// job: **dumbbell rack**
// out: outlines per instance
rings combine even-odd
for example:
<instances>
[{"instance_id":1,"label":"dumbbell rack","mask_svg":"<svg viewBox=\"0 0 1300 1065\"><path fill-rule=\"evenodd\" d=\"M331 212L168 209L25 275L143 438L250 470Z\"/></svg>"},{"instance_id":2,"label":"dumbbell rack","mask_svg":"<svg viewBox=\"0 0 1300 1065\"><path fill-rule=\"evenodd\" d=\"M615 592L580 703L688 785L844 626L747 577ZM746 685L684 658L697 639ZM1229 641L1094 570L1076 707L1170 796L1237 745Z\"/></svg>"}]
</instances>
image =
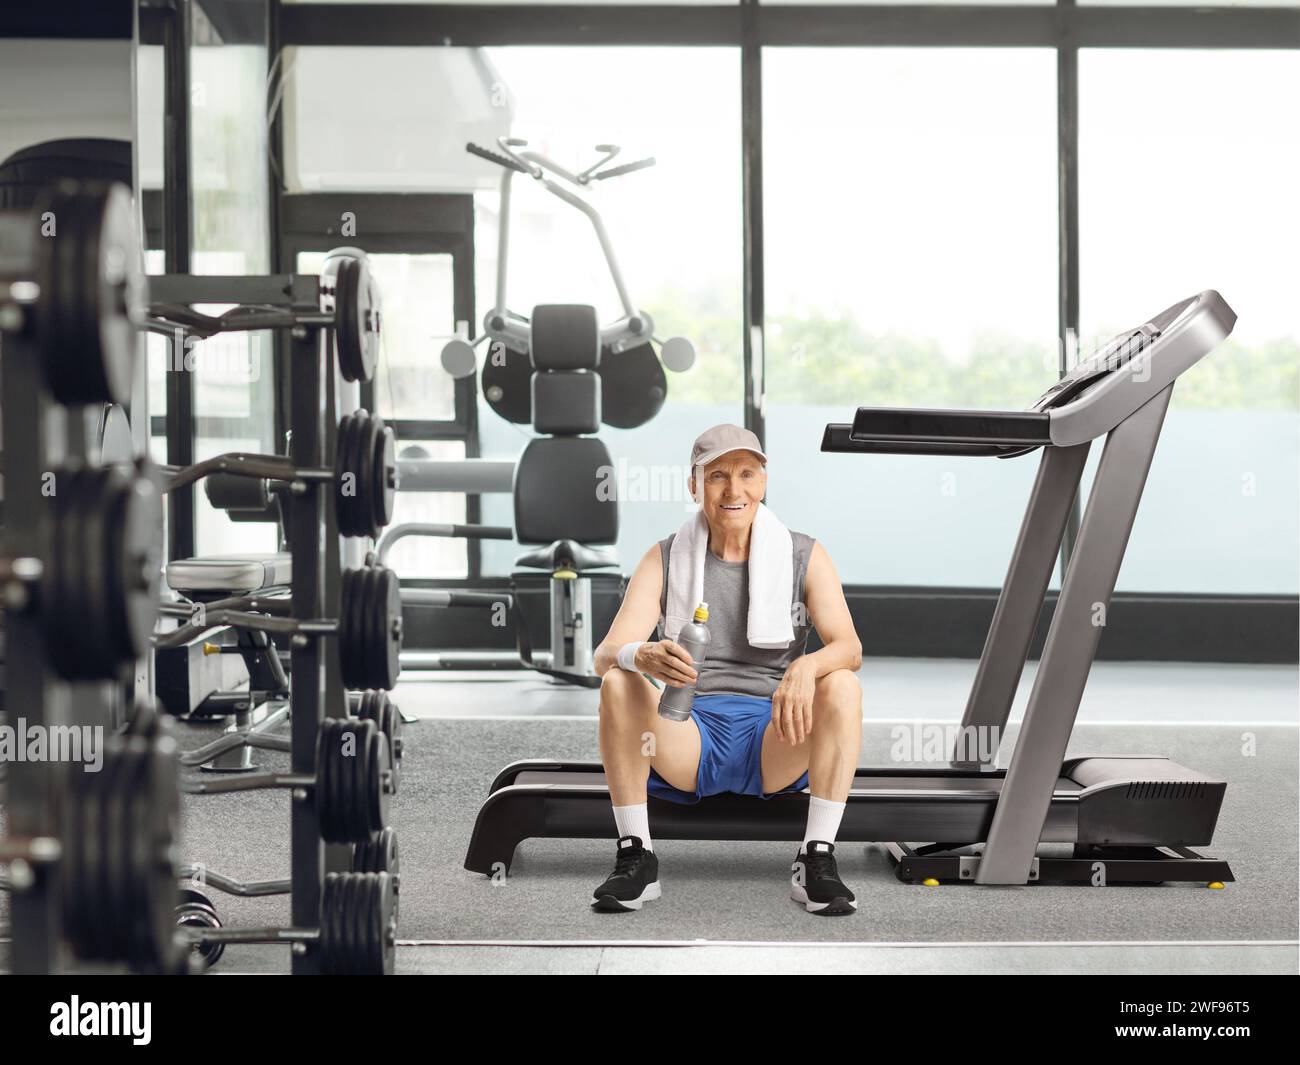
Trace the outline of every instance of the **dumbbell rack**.
<instances>
[{"instance_id":1,"label":"dumbbell rack","mask_svg":"<svg viewBox=\"0 0 1300 1065\"><path fill-rule=\"evenodd\" d=\"M37 578L48 576L50 553L48 515L52 470L75 463L95 464L92 443L106 399L101 395L61 404L51 392L51 361L65 361L66 354L45 349L37 330L4 321L5 334L0 341L0 376L3 380L4 527L2 556L8 561L3 578L6 647L5 700L11 726L19 716L28 728L97 728L105 736L122 708L123 687L110 679L67 681L53 669L50 642L40 611L27 608L39 593ZM63 813L70 774L77 769L57 760L29 761L10 761L1 797L6 811L10 864L11 971L17 974L66 973L76 965L63 923ZM19 312L19 283L13 282L13 270L23 260L38 226L26 212L8 211L0 219L0 280L12 300L5 308L6 316ZM39 307L28 306L27 314L59 314L107 329L105 312L91 293L69 289L43 290L27 282ZM75 202L66 195L56 201L63 234L45 238L76 243L90 240L87 216L74 228ZM54 373L76 373L78 366L65 364ZM113 355L102 354L106 367Z\"/></svg>"},{"instance_id":2,"label":"dumbbell rack","mask_svg":"<svg viewBox=\"0 0 1300 1065\"><path fill-rule=\"evenodd\" d=\"M322 481L303 481L303 490L284 494L282 505L292 562L291 617L304 621L338 614L341 581L338 519L333 491ZM284 331L289 399L290 457L295 467L314 468L333 466L336 422L334 352L325 323L297 326ZM290 638L291 693L290 773L315 773L317 737L323 719L347 717L347 703L336 655L325 653L323 640L298 636ZM317 276L293 274L257 277L164 275L150 279L153 300L169 304L235 304L274 307L308 319L320 314L320 285ZM291 921L295 929L310 929L318 925L324 873L351 869L350 847L323 843L314 789L304 788L291 792ZM292 972L304 975L321 973L318 942L306 938L293 945Z\"/></svg>"}]
</instances>

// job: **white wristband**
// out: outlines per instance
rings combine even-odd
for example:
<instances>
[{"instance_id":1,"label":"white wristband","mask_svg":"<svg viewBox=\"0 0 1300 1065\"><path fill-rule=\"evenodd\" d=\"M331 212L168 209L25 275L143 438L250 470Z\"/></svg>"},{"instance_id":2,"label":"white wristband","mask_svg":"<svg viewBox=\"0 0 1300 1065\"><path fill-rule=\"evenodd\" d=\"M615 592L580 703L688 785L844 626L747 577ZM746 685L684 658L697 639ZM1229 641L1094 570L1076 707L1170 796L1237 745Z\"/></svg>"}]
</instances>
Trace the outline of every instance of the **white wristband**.
<instances>
[{"instance_id":1,"label":"white wristband","mask_svg":"<svg viewBox=\"0 0 1300 1065\"><path fill-rule=\"evenodd\" d=\"M627 671L634 672L638 672L635 662L635 655L642 643L633 641L626 644L621 647L617 655L617 663L619 667Z\"/></svg>"}]
</instances>

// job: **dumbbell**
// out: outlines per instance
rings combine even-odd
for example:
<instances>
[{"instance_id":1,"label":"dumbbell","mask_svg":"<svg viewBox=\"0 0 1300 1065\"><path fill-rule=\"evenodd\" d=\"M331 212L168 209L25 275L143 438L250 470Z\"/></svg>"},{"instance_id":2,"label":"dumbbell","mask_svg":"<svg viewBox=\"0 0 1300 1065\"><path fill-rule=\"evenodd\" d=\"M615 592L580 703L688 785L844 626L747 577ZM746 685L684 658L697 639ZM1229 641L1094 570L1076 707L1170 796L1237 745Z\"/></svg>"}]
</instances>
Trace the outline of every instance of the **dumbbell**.
<instances>
[{"instance_id":1,"label":"dumbbell","mask_svg":"<svg viewBox=\"0 0 1300 1065\"><path fill-rule=\"evenodd\" d=\"M0 244L6 251L0 259L0 331L34 340L41 350L41 363L47 387L59 404L124 403L129 397L138 348L137 332L144 320L147 286L129 189L118 183L62 181L45 192L33 211L0 210Z\"/></svg>"},{"instance_id":2,"label":"dumbbell","mask_svg":"<svg viewBox=\"0 0 1300 1065\"><path fill-rule=\"evenodd\" d=\"M393 973L397 930L396 883L388 873L330 873L325 876L320 906L318 927L314 929L285 928L227 929L203 920L189 921L184 930L191 947L199 952L212 952L228 943L259 943L318 944L322 970L327 974L350 975L385 975Z\"/></svg>"},{"instance_id":3,"label":"dumbbell","mask_svg":"<svg viewBox=\"0 0 1300 1065\"><path fill-rule=\"evenodd\" d=\"M367 842L387 826L389 801L392 791L392 759L387 740L373 722L344 719L324 719L319 728L316 750L316 766L314 774L269 772L232 777L189 779L181 787L187 794L208 794L284 788L303 794L313 790L322 839L331 843Z\"/></svg>"},{"instance_id":4,"label":"dumbbell","mask_svg":"<svg viewBox=\"0 0 1300 1065\"><path fill-rule=\"evenodd\" d=\"M182 646L215 627L228 626L291 636L295 641L337 635L340 670L344 686L351 688L392 689L399 675L402 640L402 619L399 581L395 573L381 566L344 571L341 578L340 613L339 619L295 619L286 615L293 605L288 598L255 597L241 602L256 603L259 612L220 607L195 609L193 621L154 638L154 647L161 649Z\"/></svg>"},{"instance_id":5,"label":"dumbbell","mask_svg":"<svg viewBox=\"0 0 1300 1065\"><path fill-rule=\"evenodd\" d=\"M334 483L339 533L344 536L377 537L391 519L398 482L394 435L383 419L361 410L343 416L338 425L334 468L299 468L286 456L245 453L223 453L173 473L166 485L167 492L215 475L284 482L292 493L302 491L308 482ZM263 503L261 492L247 493L235 490L226 482L209 491L209 498L218 508L245 509Z\"/></svg>"},{"instance_id":6,"label":"dumbbell","mask_svg":"<svg viewBox=\"0 0 1300 1065\"><path fill-rule=\"evenodd\" d=\"M367 383L373 376L379 353L381 329L380 295L366 259L346 258L340 261L335 276L320 278L320 292L326 303L332 302L333 310L305 312L276 307L239 306L218 316L203 314L184 304L152 303L145 324L150 331L170 336L179 331L203 338L229 332L321 326L332 327L336 338L339 368L346 381Z\"/></svg>"},{"instance_id":7,"label":"dumbbell","mask_svg":"<svg viewBox=\"0 0 1300 1065\"><path fill-rule=\"evenodd\" d=\"M73 464L52 471L44 540L48 546L44 558L0 558L0 582L7 611L34 611L40 615L49 662L57 674L67 680L117 679L122 672L146 653L158 614L163 515L159 491L143 466L130 473L114 467L91 467Z\"/></svg>"}]
</instances>

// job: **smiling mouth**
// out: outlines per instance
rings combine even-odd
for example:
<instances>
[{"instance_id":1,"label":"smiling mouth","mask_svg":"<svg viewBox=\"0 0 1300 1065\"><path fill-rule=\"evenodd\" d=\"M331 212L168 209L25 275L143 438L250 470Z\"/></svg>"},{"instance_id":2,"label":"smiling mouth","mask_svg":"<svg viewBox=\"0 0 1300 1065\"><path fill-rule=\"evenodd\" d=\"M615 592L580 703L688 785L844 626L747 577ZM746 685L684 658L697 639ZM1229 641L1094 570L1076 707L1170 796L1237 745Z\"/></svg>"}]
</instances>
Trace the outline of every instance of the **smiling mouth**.
<instances>
[{"instance_id":1,"label":"smiling mouth","mask_svg":"<svg viewBox=\"0 0 1300 1065\"><path fill-rule=\"evenodd\" d=\"M723 510L735 512L743 511L748 504L724 504L720 505Z\"/></svg>"}]
</instances>

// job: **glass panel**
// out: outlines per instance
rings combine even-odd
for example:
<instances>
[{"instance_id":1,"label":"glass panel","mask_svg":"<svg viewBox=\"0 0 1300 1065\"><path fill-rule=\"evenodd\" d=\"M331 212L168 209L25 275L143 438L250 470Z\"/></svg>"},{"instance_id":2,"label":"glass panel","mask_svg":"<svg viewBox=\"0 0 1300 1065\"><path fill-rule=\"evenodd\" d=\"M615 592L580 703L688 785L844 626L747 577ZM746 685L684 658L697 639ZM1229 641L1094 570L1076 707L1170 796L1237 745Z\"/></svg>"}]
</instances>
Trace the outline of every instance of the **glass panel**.
<instances>
[{"instance_id":1,"label":"glass panel","mask_svg":"<svg viewBox=\"0 0 1300 1065\"><path fill-rule=\"evenodd\" d=\"M687 336L697 347L696 366L686 374L668 374L668 402L655 418L637 430L602 428L620 486L620 535L617 548L625 570L654 542L677 530L686 515L685 483L691 440L710 424L742 420L741 287L742 240L738 52L700 48L488 49L488 57L516 104L512 132L566 167L594 163L593 145L610 142L623 146L623 160L654 156L658 165L601 185L592 195L609 232L634 305L652 314L659 337ZM617 296L588 221L530 180L515 181L511 217L509 305L525 316L539 302L594 303L602 323L621 317ZM482 313L494 303L498 198L495 191L476 196L477 305ZM489 458L515 458L532 432L530 427L506 423L483 402L480 407L481 454ZM508 573L518 551L508 544L487 543L482 554L484 574ZM509 496L482 496L484 523L514 525Z\"/></svg>"},{"instance_id":2,"label":"glass panel","mask_svg":"<svg viewBox=\"0 0 1300 1065\"><path fill-rule=\"evenodd\" d=\"M376 254L368 256L382 295L382 345L375 378L376 412L388 419L449 420L455 418L453 380L441 370L438 357L442 344L454 334L453 287L453 259L447 254ZM296 267L301 273L318 274L325 260L325 252L299 252Z\"/></svg>"},{"instance_id":3,"label":"glass panel","mask_svg":"<svg viewBox=\"0 0 1300 1065\"><path fill-rule=\"evenodd\" d=\"M287 191L389 191L466 192L495 186L495 176L463 150L467 140L490 145L509 130L513 99L481 48L339 47L289 47L284 52L285 179ZM339 92L340 71L347 71L347 92Z\"/></svg>"},{"instance_id":4,"label":"glass panel","mask_svg":"<svg viewBox=\"0 0 1300 1065\"><path fill-rule=\"evenodd\" d=\"M1217 288L1239 316L1232 338L1181 378L1174 397L1120 579L1120 587L1144 591L1295 594L1300 584L1297 568L1300 401L1300 331L1294 312L1299 285L1300 205L1295 193L1300 167L1300 52L1225 52L1085 50L1080 57L1081 328L1084 348L1205 288Z\"/></svg>"},{"instance_id":5,"label":"glass panel","mask_svg":"<svg viewBox=\"0 0 1300 1065\"><path fill-rule=\"evenodd\" d=\"M826 455L818 451L825 423L850 421L857 405L1023 409L1055 378L1057 317L1055 54L1045 49L768 49L764 55L764 153L767 321L766 410L770 463L769 504L786 521L823 541L847 583L989 586L1000 585L1034 471L1032 461L997 463L939 457Z\"/></svg>"},{"instance_id":6,"label":"glass panel","mask_svg":"<svg viewBox=\"0 0 1300 1065\"><path fill-rule=\"evenodd\" d=\"M409 537L398 542L388 556L387 564L404 578L464 578L468 576L468 543L462 539L423 537ZM461 493L398 492L390 527L410 522L462 524L466 522L466 496ZM465 447L461 441L402 441L398 445L398 459L433 459L451 461L465 459Z\"/></svg>"}]
</instances>

